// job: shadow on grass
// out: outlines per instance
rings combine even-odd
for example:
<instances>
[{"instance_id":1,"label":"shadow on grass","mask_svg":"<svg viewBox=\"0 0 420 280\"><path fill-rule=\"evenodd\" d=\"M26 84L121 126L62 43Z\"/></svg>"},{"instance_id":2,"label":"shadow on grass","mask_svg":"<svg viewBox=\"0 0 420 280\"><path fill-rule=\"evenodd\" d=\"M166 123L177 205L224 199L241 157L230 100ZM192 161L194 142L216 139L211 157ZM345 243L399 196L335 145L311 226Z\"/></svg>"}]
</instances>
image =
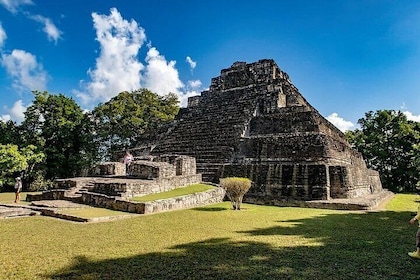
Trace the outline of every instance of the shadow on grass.
<instances>
[{"instance_id":1,"label":"shadow on grass","mask_svg":"<svg viewBox=\"0 0 420 280\"><path fill-rule=\"evenodd\" d=\"M192 208L192 210L197 211L209 212L224 211L229 210L228 208L222 207L213 207L209 206L211 207L202 207Z\"/></svg>"},{"instance_id":2,"label":"shadow on grass","mask_svg":"<svg viewBox=\"0 0 420 280\"><path fill-rule=\"evenodd\" d=\"M407 257L407 252L414 249L415 226L408 225L410 212L374 212L368 213L332 214L313 218L279 221L277 226L238 232L244 236L267 237L267 240L289 236L313 239L308 247L300 243L279 247L275 247L268 243L252 241L240 242L224 238L216 238L203 241L177 245L169 252L143 254L131 257L93 261L81 256L74 260L74 264L52 275L44 276L53 279L251 279L402 279L418 279L420 271L420 260L414 260Z\"/></svg>"}]
</instances>

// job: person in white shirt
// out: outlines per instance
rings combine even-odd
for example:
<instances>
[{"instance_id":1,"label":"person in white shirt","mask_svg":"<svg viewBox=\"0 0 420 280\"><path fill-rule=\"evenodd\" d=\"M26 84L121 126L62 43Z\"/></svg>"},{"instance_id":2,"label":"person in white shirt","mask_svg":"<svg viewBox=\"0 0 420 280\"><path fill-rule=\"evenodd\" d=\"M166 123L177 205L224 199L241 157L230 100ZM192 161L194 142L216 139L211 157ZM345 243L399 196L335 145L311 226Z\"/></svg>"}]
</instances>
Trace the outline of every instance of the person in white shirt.
<instances>
[{"instance_id":1,"label":"person in white shirt","mask_svg":"<svg viewBox=\"0 0 420 280\"><path fill-rule=\"evenodd\" d=\"M18 177L16 179L15 187L14 185L15 195L15 201L13 202L18 203L20 202L20 193L22 190L22 184L21 179L22 178Z\"/></svg>"}]
</instances>

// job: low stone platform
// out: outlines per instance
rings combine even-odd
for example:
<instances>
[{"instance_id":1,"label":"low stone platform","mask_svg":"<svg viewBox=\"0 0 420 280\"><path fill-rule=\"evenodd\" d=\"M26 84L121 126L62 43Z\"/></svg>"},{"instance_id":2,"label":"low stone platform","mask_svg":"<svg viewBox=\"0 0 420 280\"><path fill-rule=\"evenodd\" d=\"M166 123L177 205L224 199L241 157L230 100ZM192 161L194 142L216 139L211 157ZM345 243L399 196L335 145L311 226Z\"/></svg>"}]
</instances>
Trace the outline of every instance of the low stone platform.
<instances>
[{"instance_id":1,"label":"low stone platform","mask_svg":"<svg viewBox=\"0 0 420 280\"><path fill-rule=\"evenodd\" d=\"M90 208L88 207L90 206L81 204L70 202L72 201L60 200L42 200L40 201L33 201L29 207L33 207L34 206L38 208L48 208L64 210L67 209L77 209Z\"/></svg>"},{"instance_id":2,"label":"low stone platform","mask_svg":"<svg viewBox=\"0 0 420 280\"><path fill-rule=\"evenodd\" d=\"M42 215L77 222L99 222L108 221L132 217L136 215L125 213L121 215L111 216L107 216L87 218L80 217L76 215L65 214L60 211L72 209L74 210L90 208L95 208L90 206L82 204L74 203L70 201L62 200L43 200L41 201L33 201L30 205L18 204L0 204L0 218L13 218L29 216Z\"/></svg>"},{"instance_id":3,"label":"low stone platform","mask_svg":"<svg viewBox=\"0 0 420 280\"><path fill-rule=\"evenodd\" d=\"M360 210L364 211L377 210L383 207L394 195L391 191L384 189L373 194L366 195L362 197L349 199L341 199L319 200L304 201L292 200L273 200L269 201L255 197L244 197L244 203L250 203L264 205L271 205L275 206L292 207L318 208L322 209L345 210Z\"/></svg>"},{"instance_id":4,"label":"low stone platform","mask_svg":"<svg viewBox=\"0 0 420 280\"><path fill-rule=\"evenodd\" d=\"M309 201L307 202L307 206L313 208L333 209L340 210L383 210L384 205L388 202L393 198L395 194L385 189L381 191L373 194L366 195L360 198L346 199L333 199L329 200Z\"/></svg>"},{"instance_id":5,"label":"low stone platform","mask_svg":"<svg viewBox=\"0 0 420 280\"><path fill-rule=\"evenodd\" d=\"M0 219L9 218L14 218L18 217L31 216L40 215L41 213L30 208L23 207L17 204L15 205L4 204L0 204Z\"/></svg>"},{"instance_id":6,"label":"low stone platform","mask_svg":"<svg viewBox=\"0 0 420 280\"><path fill-rule=\"evenodd\" d=\"M65 200L43 200L39 201L33 201L30 205L16 204L0 204L0 219L23 217L28 216L43 215L78 222L100 222L109 221L138 216L133 214L128 214L113 216L89 218L84 218L60 213L60 210L92 208L92 206L72 202ZM384 190L378 193L366 196L362 198L348 199L339 199L299 202L279 204L273 204L280 206L291 206L315 208L358 211L380 211L385 209L385 205L394 197L394 193ZM145 213L149 214L179 209L184 209L203 205L190 205L178 202L183 200L183 196L169 199L150 202L145 204ZM221 201L216 200L211 203L216 203Z\"/></svg>"},{"instance_id":7,"label":"low stone platform","mask_svg":"<svg viewBox=\"0 0 420 280\"><path fill-rule=\"evenodd\" d=\"M68 197L64 195L65 190L52 190L48 192L50 198L45 198L38 200L33 200L30 205L20 204L7 204L3 205L4 210L0 209L0 214L3 213L0 218L6 218L16 216L9 208L14 208L15 213L20 213L20 216L30 215L24 211L33 211L39 214L79 222L92 222L112 220L134 216L137 214L149 214L190 208L222 202L226 192L221 188L214 188L214 189L187 195L147 202L138 202L113 196L90 192L84 192L78 197ZM116 211L127 212L119 216L84 218L66 214L62 210L72 209L95 208L105 208ZM36 199L43 198L39 195L35 195ZM61 195L50 195L56 192Z\"/></svg>"}]
</instances>

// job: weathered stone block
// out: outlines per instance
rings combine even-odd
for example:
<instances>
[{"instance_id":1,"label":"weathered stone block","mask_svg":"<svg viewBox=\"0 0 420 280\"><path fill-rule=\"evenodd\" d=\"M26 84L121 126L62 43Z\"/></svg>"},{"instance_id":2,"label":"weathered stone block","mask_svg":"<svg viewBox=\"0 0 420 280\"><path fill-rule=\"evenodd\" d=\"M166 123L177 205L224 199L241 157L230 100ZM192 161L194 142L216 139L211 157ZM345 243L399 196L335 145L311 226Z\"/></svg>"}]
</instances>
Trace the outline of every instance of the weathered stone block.
<instances>
[{"instance_id":1,"label":"weathered stone block","mask_svg":"<svg viewBox=\"0 0 420 280\"><path fill-rule=\"evenodd\" d=\"M143 179L152 179L170 177L176 176L176 167L170 163L162 162L140 161L135 161L130 164L129 171L130 175Z\"/></svg>"},{"instance_id":2,"label":"weathered stone block","mask_svg":"<svg viewBox=\"0 0 420 280\"><path fill-rule=\"evenodd\" d=\"M103 163L97 164L92 170L92 175L94 176L111 175L124 176L126 173L126 165L120 162L105 162Z\"/></svg>"}]
</instances>

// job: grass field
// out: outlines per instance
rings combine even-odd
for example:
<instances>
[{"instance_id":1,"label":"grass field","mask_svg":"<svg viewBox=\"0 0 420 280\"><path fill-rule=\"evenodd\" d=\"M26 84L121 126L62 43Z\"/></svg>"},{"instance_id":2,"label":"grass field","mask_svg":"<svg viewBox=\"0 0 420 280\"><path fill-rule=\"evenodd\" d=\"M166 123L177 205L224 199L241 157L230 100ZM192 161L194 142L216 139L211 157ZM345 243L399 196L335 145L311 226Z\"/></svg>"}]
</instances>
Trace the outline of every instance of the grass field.
<instances>
[{"instance_id":1,"label":"grass field","mask_svg":"<svg viewBox=\"0 0 420 280\"><path fill-rule=\"evenodd\" d=\"M0 193L0 203L5 204L10 204L14 202L15 197L15 193L13 192L6 192L4 193ZM24 192L20 194L20 204L28 205L29 203L25 201L27 192ZM31 192L34 194L36 194L36 192Z\"/></svg>"},{"instance_id":2,"label":"grass field","mask_svg":"<svg viewBox=\"0 0 420 280\"><path fill-rule=\"evenodd\" d=\"M397 195L388 205L386 211L374 212L356 212L301 208L263 206L244 204L241 211L230 210L230 203L225 202L210 206L143 216L103 223L77 223L41 216L0 220L0 279L222 279L419 279L420 261L407 256L407 252L414 250L416 226L409 225L408 221L417 208L417 195Z\"/></svg>"},{"instance_id":3,"label":"grass field","mask_svg":"<svg viewBox=\"0 0 420 280\"><path fill-rule=\"evenodd\" d=\"M130 200L140 202L145 202L157 200L170 198L180 196L196 193L202 192L215 188L214 186L203 184L194 184L186 187L174 189L174 190L147 195L139 197L134 197Z\"/></svg>"}]
</instances>

